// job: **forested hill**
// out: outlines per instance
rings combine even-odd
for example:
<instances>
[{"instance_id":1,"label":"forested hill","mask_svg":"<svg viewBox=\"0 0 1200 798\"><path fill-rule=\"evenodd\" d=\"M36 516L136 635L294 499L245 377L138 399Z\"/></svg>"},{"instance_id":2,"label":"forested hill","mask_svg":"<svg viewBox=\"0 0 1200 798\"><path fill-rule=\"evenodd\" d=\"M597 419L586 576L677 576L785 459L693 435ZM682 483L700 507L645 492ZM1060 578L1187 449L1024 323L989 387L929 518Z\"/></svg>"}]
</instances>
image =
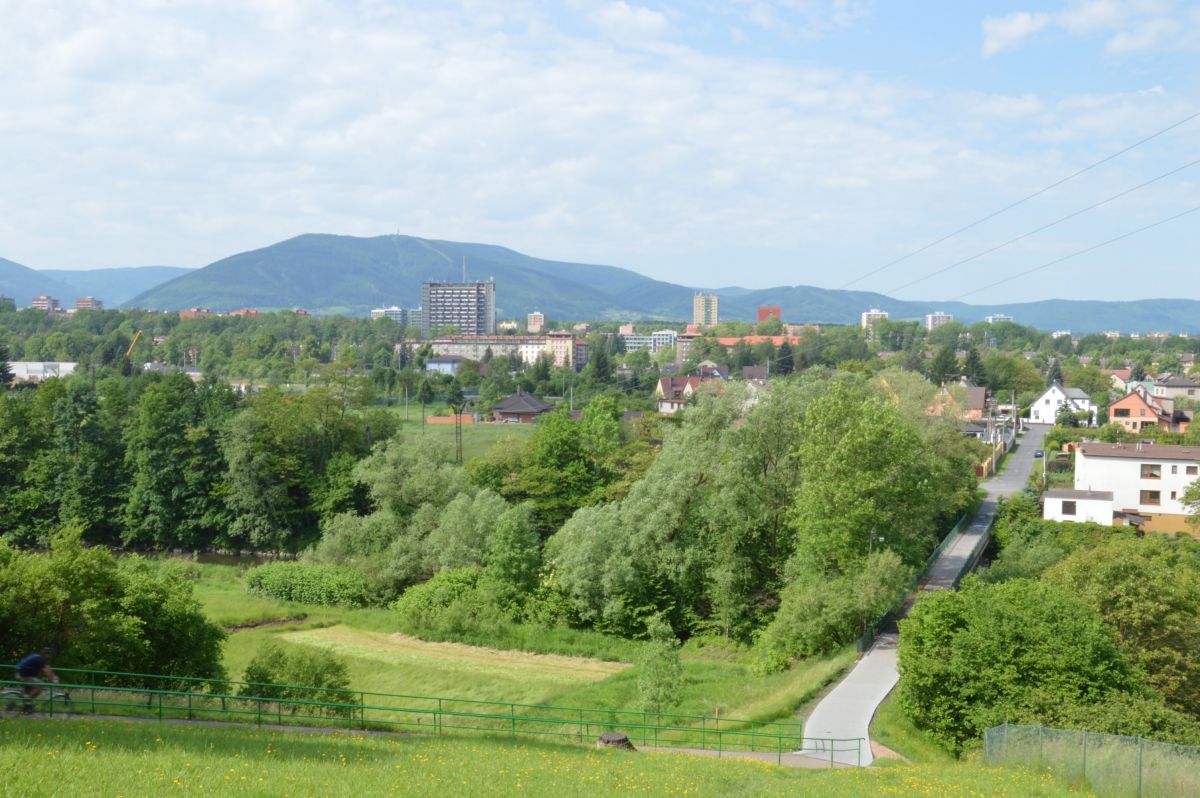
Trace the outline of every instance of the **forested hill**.
<instances>
[{"instance_id":1,"label":"forested hill","mask_svg":"<svg viewBox=\"0 0 1200 798\"><path fill-rule=\"evenodd\" d=\"M63 301L73 297L73 288L49 275L36 271L21 264L0 257L0 294L15 300L18 307L26 307L33 297L43 294L49 294Z\"/></svg>"},{"instance_id":2,"label":"forested hill","mask_svg":"<svg viewBox=\"0 0 1200 798\"><path fill-rule=\"evenodd\" d=\"M171 266L140 266L76 270L56 269L40 269L39 273L72 286L78 296L94 296L104 301L106 306L118 306L137 295L169 280L192 271L188 268Z\"/></svg>"},{"instance_id":3,"label":"forested hill","mask_svg":"<svg viewBox=\"0 0 1200 798\"><path fill-rule=\"evenodd\" d=\"M384 305L419 306L423 280L460 280L465 257L469 279L496 279L499 316L513 318L538 309L558 319L689 319L694 288L658 281L618 267L537 259L500 246L452 242L393 235L365 238L310 233L260 249L231 256L141 293L127 305L168 310L204 305L217 311L248 307L271 309L302 307L320 313L365 314L370 308ZM1115 329L1145 332L1156 330L1200 333L1200 302L1179 299L1126 302L1083 302L1052 300L1026 304L992 305L898 300L874 292L830 290L804 285L751 290L734 287L719 289L721 318L753 320L759 305L780 305L787 320L855 324L864 309L880 306L897 318L918 318L931 311L946 310L965 322L979 321L990 313L1008 313L1019 322L1043 329L1068 329L1081 333Z\"/></svg>"}]
</instances>

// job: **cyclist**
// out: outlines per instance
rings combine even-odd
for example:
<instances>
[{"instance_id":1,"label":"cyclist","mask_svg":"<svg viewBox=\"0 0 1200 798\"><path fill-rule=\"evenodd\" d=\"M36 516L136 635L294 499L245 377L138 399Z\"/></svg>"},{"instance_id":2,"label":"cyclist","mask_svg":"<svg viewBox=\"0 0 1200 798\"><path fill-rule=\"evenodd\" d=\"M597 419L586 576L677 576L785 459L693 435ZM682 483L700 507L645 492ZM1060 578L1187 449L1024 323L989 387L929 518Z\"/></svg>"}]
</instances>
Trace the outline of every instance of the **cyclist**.
<instances>
[{"instance_id":1,"label":"cyclist","mask_svg":"<svg viewBox=\"0 0 1200 798\"><path fill-rule=\"evenodd\" d=\"M17 664L16 673L16 680L24 683L25 704L25 713L33 713L33 701L42 691L43 678L55 684L59 683L59 678L50 667L49 662L54 656L55 652L52 647L45 647L38 653L30 653Z\"/></svg>"}]
</instances>

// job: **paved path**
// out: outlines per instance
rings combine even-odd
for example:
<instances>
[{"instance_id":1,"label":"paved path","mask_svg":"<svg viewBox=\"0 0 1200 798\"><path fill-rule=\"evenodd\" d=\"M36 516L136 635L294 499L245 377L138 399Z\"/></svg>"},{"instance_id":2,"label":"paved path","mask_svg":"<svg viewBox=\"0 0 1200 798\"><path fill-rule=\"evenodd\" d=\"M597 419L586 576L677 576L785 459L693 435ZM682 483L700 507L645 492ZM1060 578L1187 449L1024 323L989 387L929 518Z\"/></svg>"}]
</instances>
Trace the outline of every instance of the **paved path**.
<instances>
[{"instance_id":1,"label":"paved path","mask_svg":"<svg viewBox=\"0 0 1200 798\"><path fill-rule=\"evenodd\" d=\"M869 741L869 727L876 709L898 682L897 658L899 634L893 629L882 634L846 677L814 707L804 727L805 736L849 739L860 738ZM1024 486L1030 471L1038 461L1032 456L1035 450L1040 448L1049 425L1032 425L1019 441L1018 449L1010 453L1004 473L981 484L987 495L971 524L956 537L933 565L917 590L953 589L967 564L974 558L987 533L999 498L1018 492ZM848 765L857 764L857 751L833 753L835 762ZM814 748L806 748L799 753L829 760L830 754ZM868 743L863 745L861 765L870 765L874 758ZM907 605L900 616L907 612Z\"/></svg>"}]
</instances>

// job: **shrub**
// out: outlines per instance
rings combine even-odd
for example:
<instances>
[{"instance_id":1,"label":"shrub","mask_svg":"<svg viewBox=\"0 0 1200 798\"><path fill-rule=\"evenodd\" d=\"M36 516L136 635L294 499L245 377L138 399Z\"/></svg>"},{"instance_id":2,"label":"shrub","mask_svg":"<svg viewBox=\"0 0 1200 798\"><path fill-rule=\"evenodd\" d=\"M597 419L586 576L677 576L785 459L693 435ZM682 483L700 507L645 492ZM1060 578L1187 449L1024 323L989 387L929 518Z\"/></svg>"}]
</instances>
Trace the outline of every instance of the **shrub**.
<instances>
[{"instance_id":1,"label":"shrub","mask_svg":"<svg viewBox=\"0 0 1200 798\"><path fill-rule=\"evenodd\" d=\"M639 668L637 680L640 709L647 712L663 712L679 703L683 679L683 671L679 650L679 643L672 629L659 614L651 618L647 624L649 640L643 648L638 664Z\"/></svg>"},{"instance_id":2,"label":"shrub","mask_svg":"<svg viewBox=\"0 0 1200 798\"><path fill-rule=\"evenodd\" d=\"M457 600L474 591L479 583L482 572L479 568L445 569L423 583L409 588L392 604L392 608L408 616L444 610Z\"/></svg>"},{"instance_id":3,"label":"shrub","mask_svg":"<svg viewBox=\"0 0 1200 798\"><path fill-rule=\"evenodd\" d=\"M348 668L330 652L319 649L286 647L273 640L268 640L263 643L245 670L245 681L250 682L239 689L239 695L287 701L318 702L324 704L344 704L350 700L343 691L349 686ZM292 713L345 715L350 710L350 706L314 707L303 704L292 704Z\"/></svg>"},{"instance_id":4,"label":"shrub","mask_svg":"<svg viewBox=\"0 0 1200 798\"><path fill-rule=\"evenodd\" d=\"M357 607L367 604L367 586L365 578L355 570L339 566L307 563L281 562L263 565L251 570L247 578L247 589L251 594L269 596L280 600L323 605Z\"/></svg>"}]
</instances>

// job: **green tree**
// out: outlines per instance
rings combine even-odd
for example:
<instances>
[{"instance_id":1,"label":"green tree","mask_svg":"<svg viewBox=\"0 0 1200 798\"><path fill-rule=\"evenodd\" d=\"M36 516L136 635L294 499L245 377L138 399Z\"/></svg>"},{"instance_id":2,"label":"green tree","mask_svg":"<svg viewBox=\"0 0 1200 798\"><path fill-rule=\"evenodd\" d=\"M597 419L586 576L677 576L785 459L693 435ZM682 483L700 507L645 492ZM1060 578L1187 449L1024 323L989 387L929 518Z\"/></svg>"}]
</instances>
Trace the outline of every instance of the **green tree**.
<instances>
[{"instance_id":1,"label":"green tree","mask_svg":"<svg viewBox=\"0 0 1200 798\"><path fill-rule=\"evenodd\" d=\"M433 388L428 378L423 378L418 386L417 393L417 398L421 406L422 431L424 429L426 416L426 407L434 398L434 393Z\"/></svg>"},{"instance_id":2,"label":"green tree","mask_svg":"<svg viewBox=\"0 0 1200 798\"><path fill-rule=\"evenodd\" d=\"M1055 383L1062 383L1063 379L1063 373L1058 359L1056 358L1051 362L1046 379L1047 388Z\"/></svg>"},{"instance_id":3,"label":"green tree","mask_svg":"<svg viewBox=\"0 0 1200 798\"><path fill-rule=\"evenodd\" d=\"M983 361L977 348L971 347L968 351L963 368L963 373L973 384L981 386L987 384L987 376Z\"/></svg>"},{"instance_id":4,"label":"green tree","mask_svg":"<svg viewBox=\"0 0 1200 798\"><path fill-rule=\"evenodd\" d=\"M941 385L954 378L959 374L959 367L953 350L947 345L938 350L929 367L928 374L930 381L936 385Z\"/></svg>"},{"instance_id":5,"label":"green tree","mask_svg":"<svg viewBox=\"0 0 1200 798\"><path fill-rule=\"evenodd\" d=\"M4 341L0 340L0 388L7 388L13 381L14 377L9 364L10 355L8 347Z\"/></svg>"},{"instance_id":6,"label":"green tree","mask_svg":"<svg viewBox=\"0 0 1200 798\"><path fill-rule=\"evenodd\" d=\"M1148 683L1163 694L1169 704L1200 719L1200 598L1200 549L1189 541L1151 535L1142 539L1125 537L1104 539L1094 545L1082 546L1045 574L1044 581L1060 587L1085 603L1116 631L1118 644L1132 663L1146 671Z\"/></svg>"},{"instance_id":7,"label":"green tree","mask_svg":"<svg viewBox=\"0 0 1200 798\"><path fill-rule=\"evenodd\" d=\"M334 704L345 704L350 700L343 691L350 685L348 667L332 653L323 649L288 646L272 639L263 642L245 670L244 679L247 683L240 688L239 694L277 700ZM311 707L302 702L291 706L292 714L346 714L350 707Z\"/></svg>"},{"instance_id":8,"label":"green tree","mask_svg":"<svg viewBox=\"0 0 1200 798\"><path fill-rule=\"evenodd\" d=\"M541 563L541 544L534 524L533 507L527 503L506 509L499 519L491 539L485 563L486 567L485 576L500 606L512 613L520 609L537 587Z\"/></svg>"},{"instance_id":9,"label":"green tree","mask_svg":"<svg viewBox=\"0 0 1200 798\"><path fill-rule=\"evenodd\" d=\"M647 622L648 642L644 644L638 663L638 676L637 681L640 709L645 712L661 712L669 710L678 704L681 697L683 682L683 670L679 650L679 642L670 626L662 616L656 615Z\"/></svg>"},{"instance_id":10,"label":"green tree","mask_svg":"<svg viewBox=\"0 0 1200 798\"><path fill-rule=\"evenodd\" d=\"M775 371L778 375L785 376L792 373L795 365L793 348L786 339L781 344L778 349L776 358Z\"/></svg>"},{"instance_id":11,"label":"green tree","mask_svg":"<svg viewBox=\"0 0 1200 798\"><path fill-rule=\"evenodd\" d=\"M986 728L1006 722L1065 725L1079 707L1104 702L1114 693L1137 693L1142 689L1131 666L1118 649L1111 629L1086 605L1055 586L1019 579L990 586L968 577L962 590L923 595L901 625L899 701L908 717L956 753L978 742Z\"/></svg>"}]
</instances>

